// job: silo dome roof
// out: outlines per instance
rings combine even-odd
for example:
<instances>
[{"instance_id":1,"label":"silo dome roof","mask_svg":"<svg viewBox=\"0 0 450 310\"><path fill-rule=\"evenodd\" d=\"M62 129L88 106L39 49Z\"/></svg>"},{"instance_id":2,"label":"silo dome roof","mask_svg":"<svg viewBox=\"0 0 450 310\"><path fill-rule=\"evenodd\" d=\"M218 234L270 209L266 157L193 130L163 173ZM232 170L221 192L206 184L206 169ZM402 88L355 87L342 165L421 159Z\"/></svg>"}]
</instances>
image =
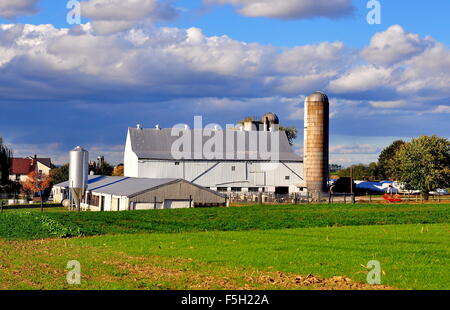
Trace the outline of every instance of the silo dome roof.
<instances>
[{"instance_id":1,"label":"silo dome roof","mask_svg":"<svg viewBox=\"0 0 450 310\"><path fill-rule=\"evenodd\" d=\"M277 115L274 113L270 112L266 114L262 117L262 122L265 123L266 121L272 124L279 124L279 119Z\"/></svg>"},{"instance_id":2,"label":"silo dome roof","mask_svg":"<svg viewBox=\"0 0 450 310\"><path fill-rule=\"evenodd\" d=\"M326 94L322 92L318 91L316 92L315 92L306 98L307 101L311 101L326 102L328 101L328 98Z\"/></svg>"}]
</instances>

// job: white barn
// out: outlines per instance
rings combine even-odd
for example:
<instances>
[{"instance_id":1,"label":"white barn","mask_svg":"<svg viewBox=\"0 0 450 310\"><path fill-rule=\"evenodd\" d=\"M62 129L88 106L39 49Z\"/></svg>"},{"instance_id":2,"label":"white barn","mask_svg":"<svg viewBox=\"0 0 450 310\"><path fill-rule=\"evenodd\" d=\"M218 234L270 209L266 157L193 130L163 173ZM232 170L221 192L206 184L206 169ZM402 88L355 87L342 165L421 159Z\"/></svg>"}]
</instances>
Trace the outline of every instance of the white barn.
<instances>
[{"instance_id":1,"label":"white barn","mask_svg":"<svg viewBox=\"0 0 450 310\"><path fill-rule=\"evenodd\" d=\"M81 202L81 209L93 211L114 211L187 208L219 206L225 206L227 202L225 195L206 189L194 184L181 179L161 179L139 178L108 176L97 176L91 175L89 177L87 190ZM69 198L69 181L55 185L52 190L54 201L60 203L64 200Z\"/></svg>"},{"instance_id":2,"label":"white barn","mask_svg":"<svg viewBox=\"0 0 450 310\"><path fill-rule=\"evenodd\" d=\"M266 192L282 194L301 192L306 186L303 177L303 159L292 151L285 133L280 131L274 126L268 130L269 126L264 126L265 130L260 131L251 129L247 130L224 130L180 128L176 130L158 128L144 129L139 126L135 128L128 128L124 157L124 175L130 177L163 178L180 178L218 192ZM180 141L183 136L186 143L180 146ZM216 142L215 146L211 148L212 140ZM261 150L270 150L270 159L267 152ZM267 147L262 143L267 140ZM211 149L209 153L204 149Z\"/></svg>"}]
</instances>

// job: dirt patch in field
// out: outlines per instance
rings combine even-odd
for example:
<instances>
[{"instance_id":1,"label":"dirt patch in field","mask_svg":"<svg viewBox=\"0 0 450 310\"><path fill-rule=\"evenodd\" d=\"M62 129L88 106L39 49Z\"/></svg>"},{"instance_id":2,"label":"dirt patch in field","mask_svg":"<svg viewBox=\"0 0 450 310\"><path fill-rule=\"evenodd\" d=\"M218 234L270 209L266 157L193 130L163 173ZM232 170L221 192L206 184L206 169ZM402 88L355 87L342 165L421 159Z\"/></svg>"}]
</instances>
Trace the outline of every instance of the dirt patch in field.
<instances>
[{"instance_id":1,"label":"dirt patch in field","mask_svg":"<svg viewBox=\"0 0 450 310\"><path fill-rule=\"evenodd\" d=\"M323 278L312 275L298 275L280 272L248 271L248 269L240 268L227 268L223 267L218 269L210 270L207 264L196 262L191 259L154 257L149 258L141 257L128 257L126 261L103 262L115 266L126 273L125 278L131 278L136 282L145 282L158 283L157 286L163 288L168 285L173 285L177 288L199 290L217 289L230 290L275 289L294 289L339 290L389 290L394 288L383 285L372 285L356 282L349 278L344 276L337 276L330 278ZM118 279L109 279L114 281Z\"/></svg>"},{"instance_id":2,"label":"dirt patch in field","mask_svg":"<svg viewBox=\"0 0 450 310\"><path fill-rule=\"evenodd\" d=\"M344 276L336 276L329 278L323 278L312 275L303 276L290 274L279 272L274 272L276 273L264 274L253 280L259 282L273 284L292 289L299 288L308 288L324 290L390 290L395 288L382 285L372 285L356 282L349 278Z\"/></svg>"},{"instance_id":3,"label":"dirt patch in field","mask_svg":"<svg viewBox=\"0 0 450 310\"><path fill-rule=\"evenodd\" d=\"M119 252L107 247L98 246L94 247L78 247L64 240L37 240L35 241L0 241L0 279L0 289L127 289L168 289L215 290L292 289L343 290L365 290L392 289L391 287L379 285L375 286L356 282L344 276L338 276L330 278L322 278L312 275L298 275L280 272L264 271L241 267L230 267L198 261L188 258L175 258L156 256L131 256L124 252ZM82 261L82 286L68 286L66 282L67 271L66 267L67 261L74 257Z\"/></svg>"}]
</instances>

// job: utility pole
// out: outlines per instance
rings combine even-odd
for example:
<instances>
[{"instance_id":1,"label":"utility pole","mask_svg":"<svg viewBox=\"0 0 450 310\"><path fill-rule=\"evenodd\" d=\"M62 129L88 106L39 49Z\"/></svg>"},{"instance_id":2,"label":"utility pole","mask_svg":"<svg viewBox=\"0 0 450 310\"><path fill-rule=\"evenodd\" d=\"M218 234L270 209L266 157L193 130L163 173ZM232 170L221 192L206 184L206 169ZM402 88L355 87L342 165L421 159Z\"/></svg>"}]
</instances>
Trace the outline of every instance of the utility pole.
<instances>
[{"instance_id":1,"label":"utility pole","mask_svg":"<svg viewBox=\"0 0 450 310\"><path fill-rule=\"evenodd\" d=\"M351 165L350 170L350 177L351 185L350 183L351 195L351 199L353 204L355 203L355 199L353 189L353 168Z\"/></svg>"}]
</instances>

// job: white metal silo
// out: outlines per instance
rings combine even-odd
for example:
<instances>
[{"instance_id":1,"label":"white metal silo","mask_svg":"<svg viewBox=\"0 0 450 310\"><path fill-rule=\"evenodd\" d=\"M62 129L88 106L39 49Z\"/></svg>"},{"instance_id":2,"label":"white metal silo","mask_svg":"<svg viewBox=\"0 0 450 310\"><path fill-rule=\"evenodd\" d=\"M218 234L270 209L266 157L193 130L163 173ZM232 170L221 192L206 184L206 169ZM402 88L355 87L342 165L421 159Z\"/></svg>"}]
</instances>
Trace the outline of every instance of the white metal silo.
<instances>
[{"instance_id":1,"label":"white metal silo","mask_svg":"<svg viewBox=\"0 0 450 310\"><path fill-rule=\"evenodd\" d=\"M80 205L82 198L83 198L87 188L88 180L89 155L88 151L79 146L70 151L69 180L69 186L71 197L76 206L78 211L80 211Z\"/></svg>"}]
</instances>

